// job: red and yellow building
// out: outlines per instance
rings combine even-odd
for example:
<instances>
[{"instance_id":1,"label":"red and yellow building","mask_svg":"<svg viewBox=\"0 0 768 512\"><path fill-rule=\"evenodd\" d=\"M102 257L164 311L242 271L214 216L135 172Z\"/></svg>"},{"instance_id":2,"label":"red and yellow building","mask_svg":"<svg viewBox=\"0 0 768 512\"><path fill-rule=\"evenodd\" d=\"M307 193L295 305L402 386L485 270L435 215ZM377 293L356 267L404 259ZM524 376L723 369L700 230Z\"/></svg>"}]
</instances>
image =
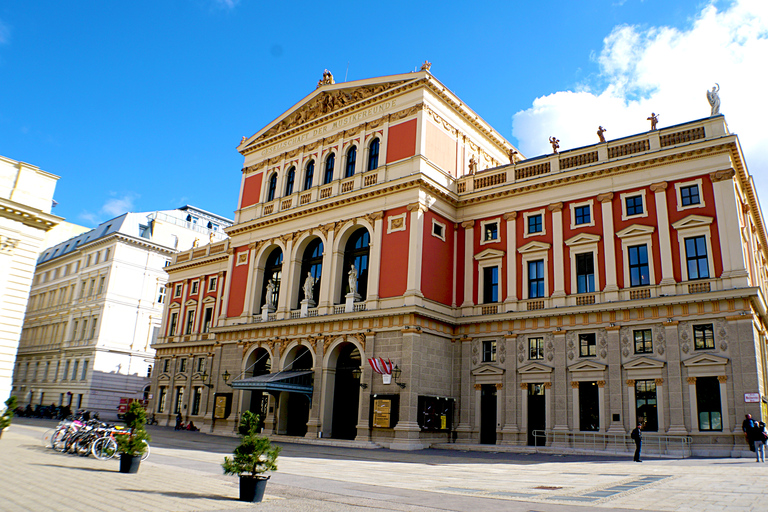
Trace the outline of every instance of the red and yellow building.
<instances>
[{"instance_id":1,"label":"red and yellow building","mask_svg":"<svg viewBox=\"0 0 768 512\"><path fill-rule=\"evenodd\" d=\"M243 410L262 412L266 434L346 439L403 449L417 449L452 438L461 443L527 445L545 434L547 443L579 443L579 434L624 435L643 420L649 436L667 437L691 447L693 453L726 455L743 450L742 416L766 417L765 260L768 243L757 196L736 137L720 115L559 153L526 158L424 68L418 72L339 84L329 76L310 94L238 146L244 160L238 208L229 241L181 253L168 268L170 293L153 376L154 412L170 421L177 413L217 431L231 430ZM367 359L380 357L397 365L391 380L374 372Z\"/></svg>"}]
</instances>

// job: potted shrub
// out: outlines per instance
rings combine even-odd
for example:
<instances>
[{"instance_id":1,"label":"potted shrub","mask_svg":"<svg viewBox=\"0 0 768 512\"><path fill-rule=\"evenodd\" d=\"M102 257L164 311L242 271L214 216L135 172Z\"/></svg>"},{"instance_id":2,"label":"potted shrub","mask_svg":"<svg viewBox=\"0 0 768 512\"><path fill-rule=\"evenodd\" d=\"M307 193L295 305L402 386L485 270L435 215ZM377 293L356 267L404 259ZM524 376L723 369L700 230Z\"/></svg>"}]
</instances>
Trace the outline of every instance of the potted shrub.
<instances>
[{"instance_id":1,"label":"potted shrub","mask_svg":"<svg viewBox=\"0 0 768 512\"><path fill-rule=\"evenodd\" d=\"M146 422L146 411L139 401L134 401L129 406L124 418L129 433L116 436L118 451L121 455L120 460L120 473L137 473L140 465L142 454L147 450L147 442L151 439L145 428Z\"/></svg>"},{"instance_id":2,"label":"potted shrub","mask_svg":"<svg viewBox=\"0 0 768 512\"><path fill-rule=\"evenodd\" d=\"M263 474L277 469L276 461L281 448L277 446L272 446L268 438L257 435L258 415L245 413L241 419L239 431L241 435L241 442L234 450L232 458L226 457L222 465L225 475L238 475L240 483L239 493L239 500L249 502L261 502L263 498L269 476Z\"/></svg>"},{"instance_id":3,"label":"potted shrub","mask_svg":"<svg viewBox=\"0 0 768 512\"><path fill-rule=\"evenodd\" d=\"M5 401L6 409L0 413L0 437L2 437L3 430L10 426L12 419L14 415L14 411L17 406L17 398L14 396L12 396Z\"/></svg>"}]
</instances>

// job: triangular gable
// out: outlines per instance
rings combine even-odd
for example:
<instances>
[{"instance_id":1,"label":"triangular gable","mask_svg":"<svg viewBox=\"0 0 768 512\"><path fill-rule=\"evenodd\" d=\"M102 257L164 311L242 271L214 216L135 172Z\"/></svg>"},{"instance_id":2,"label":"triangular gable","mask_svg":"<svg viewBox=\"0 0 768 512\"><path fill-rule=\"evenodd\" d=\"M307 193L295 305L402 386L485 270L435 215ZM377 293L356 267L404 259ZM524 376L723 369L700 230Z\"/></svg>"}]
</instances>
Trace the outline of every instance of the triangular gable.
<instances>
[{"instance_id":1,"label":"triangular gable","mask_svg":"<svg viewBox=\"0 0 768 512\"><path fill-rule=\"evenodd\" d=\"M474 259L478 261L483 260L499 258L503 257L505 253L504 251L489 248L481 252L474 256Z\"/></svg>"},{"instance_id":2,"label":"triangular gable","mask_svg":"<svg viewBox=\"0 0 768 512\"><path fill-rule=\"evenodd\" d=\"M175 375L174 380L186 380L186 372L182 373L179 373Z\"/></svg>"},{"instance_id":3,"label":"triangular gable","mask_svg":"<svg viewBox=\"0 0 768 512\"><path fill-rule=\"evenodd\" d=\"M202 303L207 304L216 302L216 298L214 296L210 296L210 295L203 299Z\"/></svg>"},{"instance_id":4,"label":"triangular gable","mask_svg":"<svg viewBox=\"0 0 768 512\"><path fill-rule=\"evenodd\" d=\"M193 306L197 304L197 300L195 299L189 299L185 304L185 306Z\"/></svg>"},{"instance_id":5,"label":"triangular gable","mask_svg":"<svg viewBox=\"0 0 768 512\"><path fill-rule=\"evenodd\" d=\"M545 373L548 374L552 373L554 368L537 362L534 362L518 369L518 373L522 375L531 374L541 374Z\"/></svg>"},{"instance_id":6,"label":"triangular gable","mask_svg":"<svg viewBox=\"0 0 768 512\"><path fill-rule=\"evenodd\" d=\"M581 233L563 242L568 246L572 246L588 244L596 243L600 241L601 237L600 235L588 233Z\"/></svg>"},{"instance_id":7,"label":"triangular gable","mask_svg":"<svg viewBox=\"0 0 768 512\"><path fill-rule=\"evenodd\" d=\"M582 361L567 367L570 372L577 372L600 371L604 371L607 369L607 365L596 361Z\"/></svg>"},{"instance_id":8,"label":"triangular gable","mask_svg":"<svg viewBox=\"0 0 768 512\"><path fill-rule=\"evenodd\" d=\"M657 369L661 369L665 366L664 362L653 359L646 357L638 357L622 365L625 370L636 370Z\"/></svg>"},{"instance_id":9,"label":"triangular gable","mask_svg":"<svg viewBox=\"0 0 768 512\"><path fill-rule=\"evenodd\" d=\"M500 376L504 374L504 370L489 364L484 364L474 370L470 373L474 376Z\"/></svg>"},{"instance_id":10,"label":"triangular gable","mask_svg":"<svg viewBox=\"0 0 768 512\"><path fill-rule=\"evenodd\" d=\"M258 132L241 143L237 150L241 151L281 132L290 129L309 123L334 112L350 107L371 97L384 92L408 82L423 78L427 74L422 72L390 76L321 86L317 88Z\"/></svg>"},{"instance_id":11,"label":"triangular gable","mask_svg":"<svg viewBox=\"0 0 768 512\"><path fill-rule=\"evenodd\" d=\"M710 225L713 221L712 217L697 215L690 215L672 224L672 227L677 230L701 227Z\"/></svg>"},{"instance_id":12,"label":"triangular gable","mask_svg":"<svg viewBox=\"0 0 768 512\"><path fill-rule=\"evenodd\" d=\"M159 381L166 381L170 380L170 375L167 373L162 373L158 378Z\"/></svg>"},{"instance_id":13,"label":"triangular gable","mask_svg":"<svg viewBox=\"0 0 768 512\"><path fill-rule=\"evenodd\" d=\"M616 233L616 236L620 238L625 238L637 236L649 235L653 233L656 227L652 226L638 224L634 224Z\"/></svg>"},{"instance_id":14,"label":"triangular gable","mask_svg":"<svg viewBox=\"0 0 768 512\"><path fill-rule=\"evenodd\" d=\"M169 307L169 310L175 309L179 309L181 306L182 305L178 302L172 302Z\"/></svg>"},{"instance_id":15,"label":"triangular gable","mask_svg":"<svg viewBox=\"0 0 768 512\"><path fill-rule=\"evenodd\" d=\"M551 244L537 241L532 241L525 245L521 246L517 251L522 254L533 252L545 251L550 249Z\"/></svg>"},{"instance_id":16,"label":"triangular gable","mask_svg":"<svg viewBox=\"0 0 768 512\"><path fill-rule=\"evenodd\" d=\"M712 354L701 354L683 361L682 362L685 367L708 367L720 365L726 365L729 361L729 359Z\"/></svg>"}]
</instances>

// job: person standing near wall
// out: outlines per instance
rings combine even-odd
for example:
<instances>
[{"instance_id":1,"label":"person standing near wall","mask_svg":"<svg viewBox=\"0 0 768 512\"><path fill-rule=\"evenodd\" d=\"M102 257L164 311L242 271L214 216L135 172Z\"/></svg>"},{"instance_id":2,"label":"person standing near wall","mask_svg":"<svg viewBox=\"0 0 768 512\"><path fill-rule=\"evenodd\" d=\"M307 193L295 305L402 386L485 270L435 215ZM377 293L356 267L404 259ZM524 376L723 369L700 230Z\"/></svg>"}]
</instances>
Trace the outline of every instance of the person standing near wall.
<instances>
[{"instance_id":1,"label":"person standing near wall","mask_svg":"<svg viewBox=\"0 0 768 512\"><path fill-rule=\"evenodd\" d=\"M634 455L634 462L643 462L640 458L641 449L642 441L642 430L643 424L639 422L637 426L631 433L631 438L635 441L636 449Z\"/></svg>"}]
</instances>

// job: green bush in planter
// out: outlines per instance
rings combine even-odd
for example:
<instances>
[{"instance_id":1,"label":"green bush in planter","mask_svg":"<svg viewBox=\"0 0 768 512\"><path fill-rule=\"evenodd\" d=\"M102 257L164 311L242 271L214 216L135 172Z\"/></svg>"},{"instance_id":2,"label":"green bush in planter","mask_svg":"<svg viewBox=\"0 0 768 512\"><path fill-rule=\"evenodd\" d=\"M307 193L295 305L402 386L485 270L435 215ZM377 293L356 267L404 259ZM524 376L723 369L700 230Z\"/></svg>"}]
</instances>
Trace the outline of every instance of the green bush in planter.
<instances>
[{"instance_id":1,"label":"green bush in planter","mask_svg":"<svg viewBox=\"0 0 768 512\"><path fill-rule=\"evenodd\" d=\"M262 425L261 417L251 411L244 411L241 417L240 424L238 428L238 431L241 436L245 436L251 433L258 433Z\"/></svg>"},{"instance_id":2,"label":"green bush in planter","mask_svg":"<svg viewBox=\"0 0 768 512\"><path fill-rule=\"evenodd\" d=\"M258 421L258 416L246 411L241 419L239 431L241 435L241 442L234 450L232 458L226 456L222 466L225 475L247 475L254 476L277 470L277 465L276 461L281 450L279 446L272 446L268 438L257 435Z\"/></svg>"},{"instance_id":3,"label":"green bush in planter","mask_svg":"<svg viewBox=\"0 0 768 512\"><path fill-rule=\"evenodd\" d=\"M0 436L2 435L2 431L10 425L14 415L14 411L17 406L17 399L15 396L11 396L5 401L6 409L0 415Z\"/></svg>"},{"instance_id":4,"label":"green bush in planter","mask_svg":"<svg viewBox=\"0 0 768 512\"><path fill-rule=\"evenodd\" d=\"M144 408L138 401L133 401L129 406L124 418L126 426L129 430L129 434L115 436L118 446L118 452L130 455L137 456L141 455L145 452L147 444L151 439L145 428L146 422L146 412Z\"/></svg>"}]
</instances>

